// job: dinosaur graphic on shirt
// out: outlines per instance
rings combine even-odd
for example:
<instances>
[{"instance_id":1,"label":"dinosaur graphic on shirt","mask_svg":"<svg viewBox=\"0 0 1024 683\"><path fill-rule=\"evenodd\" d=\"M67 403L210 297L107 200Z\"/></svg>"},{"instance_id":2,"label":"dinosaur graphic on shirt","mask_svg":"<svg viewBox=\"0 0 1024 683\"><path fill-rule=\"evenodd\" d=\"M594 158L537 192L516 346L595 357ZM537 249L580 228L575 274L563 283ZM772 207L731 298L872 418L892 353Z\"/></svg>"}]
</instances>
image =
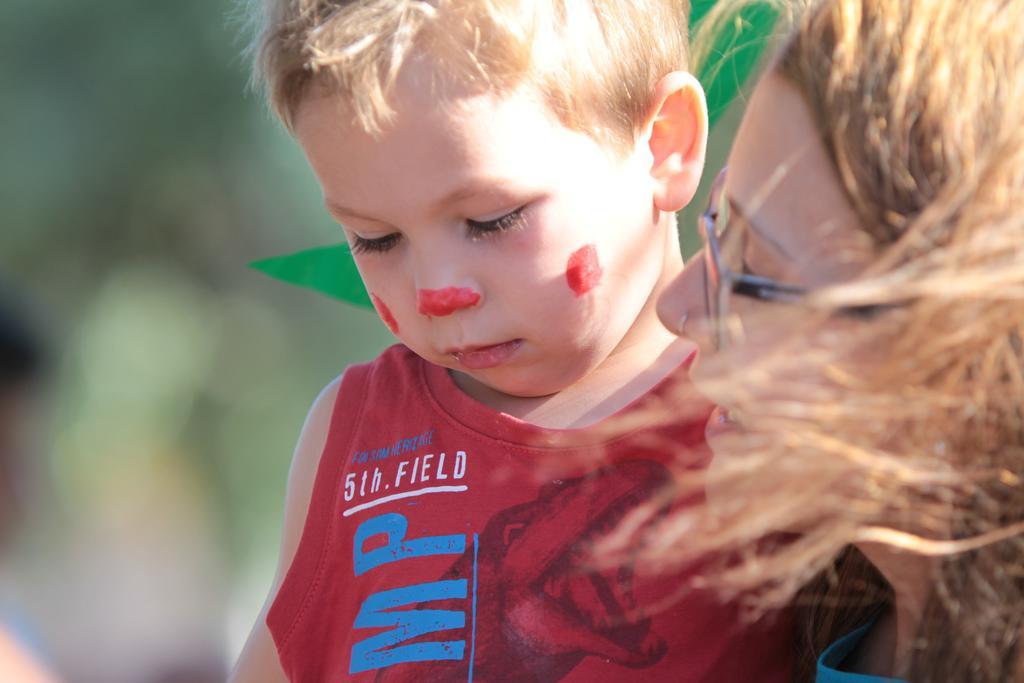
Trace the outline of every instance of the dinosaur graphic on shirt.
<instances>
[{"instance_id":1,"label":"dinosaur graphic on shirt","mask_svg":"<svg viewBox=\"0 0 1024 683\"><path fill-rule=\"evenodd\" d=\"M592 543L619 525L628 513L653 500L671 481L667 469L658 463L637 460L606 467L581 478L553 481L541 488L536 499L498 512L486 523L479 542L476 627L473 664L475 681L559 681L587 657L597 657L636 670L655 665L667 652L666 640L651 630L650 620L641 615L636 601L633 568L626 566L600 571L590 567ZM381 670L376 679L382 683L429 683L464 679L469 667L469 651L463 661L444 666L433 663L410 663ZM472 577L472 547L441 578ZM443 610L445 602L433 602L430 607Z\"/></svg>"}]
</instances>

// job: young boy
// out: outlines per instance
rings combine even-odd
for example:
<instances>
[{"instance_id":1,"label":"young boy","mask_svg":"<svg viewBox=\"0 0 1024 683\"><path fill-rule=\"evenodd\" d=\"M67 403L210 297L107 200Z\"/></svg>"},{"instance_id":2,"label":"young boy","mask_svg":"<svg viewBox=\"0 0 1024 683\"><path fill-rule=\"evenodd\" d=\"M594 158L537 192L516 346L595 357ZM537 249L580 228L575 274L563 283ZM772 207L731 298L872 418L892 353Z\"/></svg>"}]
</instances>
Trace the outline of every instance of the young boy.
<instances>
[{"instance_id":1,"label":"young boy","mask_svg":"<svg viewBox=\"0 0 1024 683\"><path fill-rule=\"evenodd\" d=\"M592 570L590 547L643 504L655 507L674 469L706 465L702 420L608 435L608 418L634 417L672 381L682 381L693 347L663 330L654 311L658 295L682 267L673 214L691 200L702 172L707 124L702 90L686 66L687 3L677 0L479 1L470 2L271 0L260 44L260 70L276 111L302 146L323 189L326 207L342 226L379 315L401 342L369 364L350 368L317 398L300 438L289 478L284 536L277 578L236 670L234 681L616 681L769 681L789 679L788 630L782 625L754 630L742 624L735 610L697 592L672 602L688 574L658 575L625 565L609 571Z\"/></svg>"}]
</instances>

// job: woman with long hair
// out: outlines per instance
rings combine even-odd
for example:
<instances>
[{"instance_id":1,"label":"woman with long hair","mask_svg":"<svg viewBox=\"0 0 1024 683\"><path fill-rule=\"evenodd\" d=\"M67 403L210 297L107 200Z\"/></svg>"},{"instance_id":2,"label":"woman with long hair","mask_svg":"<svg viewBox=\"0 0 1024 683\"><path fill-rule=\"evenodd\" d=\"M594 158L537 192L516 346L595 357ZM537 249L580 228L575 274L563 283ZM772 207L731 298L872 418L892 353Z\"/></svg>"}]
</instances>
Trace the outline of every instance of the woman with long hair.
<instances>
[{"instance_id":1,"label":"woman with long hair","mask_svg":"<svg viewBox=\"0 0 1024 683\"><path fill-rule=\"evenodd\" d=\"M707 429L715 457L707 483L707 504L658 523L647 552L660 561L686 561L712 550L730 559L705 577L727 594L769 606L796 600L807 652L805 678L823 680L1024 681L1019 638L1024 617L1024 131L1024 3L1017 0L817 0L796 15L781 51L752 93L725 172L698 227L706 246L663 299L659 310L665 325L702 343L694 381L719 406ZM725 2L707 26L735 17L736 3Z\"/></svg>"}]
</instances>

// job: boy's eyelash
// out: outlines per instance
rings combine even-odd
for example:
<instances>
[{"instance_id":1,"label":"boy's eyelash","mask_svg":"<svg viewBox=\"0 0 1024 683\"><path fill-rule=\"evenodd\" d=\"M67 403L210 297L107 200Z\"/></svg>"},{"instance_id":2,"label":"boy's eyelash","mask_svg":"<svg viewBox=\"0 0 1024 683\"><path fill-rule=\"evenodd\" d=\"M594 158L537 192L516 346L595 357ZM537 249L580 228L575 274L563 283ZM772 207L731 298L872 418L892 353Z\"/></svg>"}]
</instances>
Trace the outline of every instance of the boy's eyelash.
<instances>
[{"instance_id":1,"label":"boy's eyelash","mask_svg":"<svg viewBox=\"0 0 1024 683\"><path fill-rule=\"evenodd\" d=\"M481 221L467 220L466 222L470 236L476 238L484 237L496 233L503 232L522 227L524 220L524 213L526 206L524 205L492 221Z\"/></svg>"},{"instance_id":2,"label":"boy's eyelash","mask_svg":"<svg viewBox=\"0 0 1024 683\"><path fill-rule=\"evenodd\" d=\"M389 251L397 245L401 238L400 233L393 233L380 238L370 239L354 235L351 249L354 254L375 253L383 253Z\"/></svg>"},{"instance_id":3,"label":"boy's eyelash","mask_svg":"<svg viewBox=\"0 0 1024 683\"><path fill-rule=\"evenodd\" d=\"M504 232L521 227L524 219L523 214L526 206L518 208L511 212L492 221L482 221L466 220L470 237L481 238L500 232ZM398 244L402 237L400 233L393 233L383 237L371 239L354 234L351 249L354 254L379 253L388 252Z\"/></svg>"}]
</instances>

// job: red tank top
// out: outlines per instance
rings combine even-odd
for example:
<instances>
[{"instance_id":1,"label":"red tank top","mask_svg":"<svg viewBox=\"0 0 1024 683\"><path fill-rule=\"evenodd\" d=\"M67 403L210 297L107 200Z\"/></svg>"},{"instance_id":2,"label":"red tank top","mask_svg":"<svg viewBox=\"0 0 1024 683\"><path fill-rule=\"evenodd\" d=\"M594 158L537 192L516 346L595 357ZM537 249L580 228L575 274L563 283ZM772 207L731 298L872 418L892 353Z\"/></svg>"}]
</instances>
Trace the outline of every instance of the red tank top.
<instances>
[{"instance_id":1,"label":"red tank top","mask_svg":"<svg viewBox=\"0 0 1024 683\"><path fill-rule=\"evenodd\" d=\"M683 584L686 574L656 575L631 566L605 572L589 569L589 545L668 484L677 468L702 468L708 461L701 420L610 437L598 429L547 431L491 409L462 394L448 374L398 344L371 363L347 369L341 385L298 551L266 618L284 670L293 682L572 681L714 681L788 681L791 667L791 628L786 617L745 625L736 609L698 592L664 606L666 599ZM686 381L685 367L622 412L638 411L670 386Z\"/></svg>"}]
</instances>

